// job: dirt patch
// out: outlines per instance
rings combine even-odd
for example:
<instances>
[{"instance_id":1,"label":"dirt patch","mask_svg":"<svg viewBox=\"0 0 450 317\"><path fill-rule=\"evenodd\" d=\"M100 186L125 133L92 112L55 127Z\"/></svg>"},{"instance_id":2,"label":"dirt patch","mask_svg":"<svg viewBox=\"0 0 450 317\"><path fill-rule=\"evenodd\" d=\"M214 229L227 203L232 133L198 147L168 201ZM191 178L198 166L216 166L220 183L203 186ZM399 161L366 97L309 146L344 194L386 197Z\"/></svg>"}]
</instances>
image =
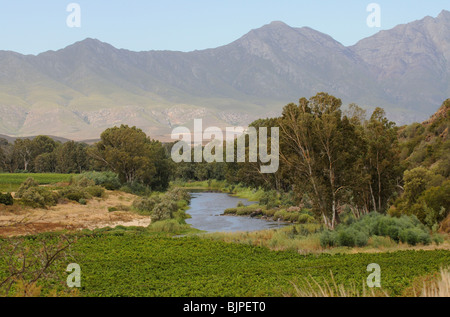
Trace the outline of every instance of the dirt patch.
<instances>
[{"instance_id":1,"label":"dirt patch","mask_svg":"<svg viewBox=\"0 0 450 317\"><path fill-rule=\"evenodd\" d=\"M136 196L122 192L112 191L107 191L105 198L95 198L82 205L75 202L70 202L52 207L48 209L33 209L16 207L0 210L0 236L6 237L33 234L52 231L67 230L94 229L98 228L122 226L136 226L145 227L150 225L151 221L150 217L139 215L128 210Z\"/></svg>"}]
</instances>

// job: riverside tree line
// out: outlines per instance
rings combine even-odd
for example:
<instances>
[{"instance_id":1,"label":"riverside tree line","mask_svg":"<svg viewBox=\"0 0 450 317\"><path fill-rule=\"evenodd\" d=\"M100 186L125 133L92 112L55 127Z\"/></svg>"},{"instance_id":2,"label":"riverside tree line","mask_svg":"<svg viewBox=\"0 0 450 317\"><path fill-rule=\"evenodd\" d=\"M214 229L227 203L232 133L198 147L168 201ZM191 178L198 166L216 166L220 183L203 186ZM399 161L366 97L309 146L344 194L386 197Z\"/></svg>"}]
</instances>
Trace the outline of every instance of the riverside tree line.
<instances>
[{"instance_id":1,"label":"riverside tree line","mask_svg":"<svg viewBox=\"0 0 450 317\"><path fill-rule=\"evenodd\" d=\"M264 174L260 172L261 163L174 163L170 157L172 144L165 144L151 139L142 131L134 127L122 126L108 129L102 133L100 142L92 145L74 142L59 143L46 136L39 136L33 139L18 139L12 144L0 139L0 169L9 172L21 172L80 173L84 171L114 171L124 184L138 184L154 190L165 190L171 180L225 180L231 184L240 184L287 195L292 198L292 204L310 206L316 217L330 228L335 228L340 222L340 215L344 209L350 210L357 218L372 211L397 215L413 214L430 227L444 220L449 212L450 182L450 145L448 138L450 99L444 102L437 117L428 125L416 124L404 127L398 127L386 118L384 111L377 107L369 117L361 108L353 104L344 112L340 99L325 93L320 93L308 99L302 97L297 104L292 103L285 106L280 117L257 120L250 125L256 128L263 127L278 127L280 132L280 168L275 174Z\"/></svg>"}]
</instances>

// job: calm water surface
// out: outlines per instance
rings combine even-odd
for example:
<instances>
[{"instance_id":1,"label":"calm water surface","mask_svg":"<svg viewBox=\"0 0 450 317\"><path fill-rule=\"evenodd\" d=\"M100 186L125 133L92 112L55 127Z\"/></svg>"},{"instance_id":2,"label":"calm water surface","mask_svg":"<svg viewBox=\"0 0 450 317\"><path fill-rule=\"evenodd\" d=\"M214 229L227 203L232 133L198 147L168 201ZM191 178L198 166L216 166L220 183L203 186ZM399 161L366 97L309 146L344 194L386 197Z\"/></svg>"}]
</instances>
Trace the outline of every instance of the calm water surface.
<instances>
[{"instance_id":1,"label":"calm water surface","mask_svg":"<svg viewBox=\"0 0 450 317\"><path fill-rule=\"evenodd\" d=\"M191 198L190 208L187 212L192 218L185 221L194 228L210 232L225 232L248 231L253 231L276 228L282 227L286 225L285 223L278 223L278 222L239 216L221 216L227 208L235 208L240 200L245 206L255 204L245 199L234 197L224 193L198 192L200 193L191 193L192 200Z\"/></svg>"}]
</instances>

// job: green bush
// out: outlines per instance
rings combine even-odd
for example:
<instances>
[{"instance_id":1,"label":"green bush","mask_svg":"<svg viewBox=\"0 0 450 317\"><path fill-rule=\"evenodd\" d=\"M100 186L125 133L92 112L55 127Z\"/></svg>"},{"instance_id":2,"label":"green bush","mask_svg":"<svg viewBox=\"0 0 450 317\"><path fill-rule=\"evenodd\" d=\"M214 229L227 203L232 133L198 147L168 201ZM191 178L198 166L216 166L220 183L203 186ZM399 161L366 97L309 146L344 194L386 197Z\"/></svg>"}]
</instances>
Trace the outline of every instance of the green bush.
<instances>
[{"instance_id":1,"label":"green bush","mask_svg":"<svg viewBox=\"0 0 450 317\"><path fill-rule=\"evenodd\" d=\"M21 184L18 190L15 195L15 197L20 199L25 192L29 189L34 187L38 187L39 185L39 183L33 179L34 178L29 177Z\"/></svg>"},{"instance_id":2,"label":"green bush","mask_svg":"<svg viewBox=\"0 0 450 317\"><path fill-rule=\"evenodd\" d=\"M188 192L180 188L175 188L168 191L164 194L156 194L146 197L140 197L133 201L132 208L142 214L150 215L153 221L158 221L170 219L175 217L180 218L185 218L184 209L187 207L191 197Z\"/></svg>"},{"instance_id":3,"label":"green bush","mask_svg":"<svg viewBox=\"0 0 450 317\"><path fill-rule=\"evenodd\" d=\"M295 196L293 191L291 191L287 193L282 193L280 199L280 201L281 205L286 206L291 206L295 205L296 201Z\"/></svg>"},{"instance_id":4,"label":"green bush","mask_svg":"<svg viewBox=\"0 0 450 317\"><path fill-rule=\"evenodd\" d=\"M59 197L58 193L52 191L46 188L42 187L31 187L24 191L21 195L20 201L24 204L36 208L38 207L43 208L56 205L58 201Z\"/></svg>"},{"instance_id":5,"label":"green bush","mask_svg":"<svg viewBox=\"0 0 450 317\"><path fill-rule=\"evenodd\" d=\"M369 238L368 234L362 231L357 231L356 229L352 228L348 228L343 230L338 231L337 240L339 246L355 247L356 246L361 247L367 245Z\"/></svg>"},{"instance_id":6,"label":"green bush","mask_svg":"<svg viewBox=\"0 0 450 317\"><path fill-rule=\"evenodd\" d=\"M99 197L99 198L104 196L105 190L101 187L96 185L92 185L93 182L85 178L81 178L80 182L76 181L71 185L63 188L59 190L60 196L69 200L78 202L82 199L87 200L91 199L93 197Z\"/></svg>"},{"instance_id":7,"label":"green bush","mask_svg":"<svg viewBox=\"0 0 450 317\"><path fill-rule=\"evenodd\" d=\"M338 246L337 232L335 231L325 230L320 236L320 243L322 247L327 247L327 246L331 247Z\"/></svg>"},{"instance_id":8,"label":"green bush","mask_svg":"<svg viewBox=\"0 0 450 317\"><path fill-rule=\"evenodd\" d=\"M444 236L438 233L434 233L432 236L432 240L435 244L439 245L443 243L444 241Z\"/></svg>"},{"instance_id":9,"label":"green bush","mask_svg":"<svg viewBox=\"0 0 450 317\"><path fill-rule=\"evenodd\" d=\"M158 221L165 220L173 218L173 213L177 211L178 209L177 204L172 201L164 200L163 201L155 206L151 214L153 222L154 221Z\"/></svg>"},{"instance_id":10,"label":"green bush","mask_svg":"<svg viewBox=\"0 0 450 317\"><path fill-rule=\"evenodd\" d=\"M264 193L260 199L260 204L263 205L267 206L267 208L273 208L278 206L278 201L277 192L272 190L273 191L269 191L265 192Z\"/></svg>"},{"instance_id":11,"label":"green bush","mask_svg":"<svg viewBox=\"0 0 450 317\"><path fill-rule=\"evenodd\" d=\"M315 222L315 221L314 217L308 214L300 214L298 217L297 222L301 224L311 223Z\"/></svg>"},{"instance_id":12,"label":"green bush","mask_svg":"<svg viewBox=\"0 0 450 317\"><path fill-rule=\"evenodd\" d=\"M33 178L29 178L23 182L19 188L16 194L16 198L20 199L20 201L24 204L35 208L39 207L44 208L56 205L58 201L59 197L58 193L52 191L46 187L40 187L38 182L36 182Z\"/></svg>"},{"instance_id":13,"label":"green bush","mask_svg":"<svg viewBox=\"0 0 450 317\"><path fill-rule=\"evenodd\" d=\"M166 198L170 200L176 201L183 200L189 202L191 198L190 193L185 190L181 188L175 187L177 188L170 189L165 195Z\"/></svg>"},{"instance_id":14,"label":"green bush","mask_svg":"<svg viewBox=\"0 0 450 317\"><path fill-rule=\"evenodd\" d=\"M151 193L151 189L150 187L138 182L134 182L130 184L127 184L121 187L120 190L125 192L128 193L140 196L149 196Z\"/></svg>"},{"instance_id":15,"label":"green bush","mask_svg":"<svg viewBox=\"0 0 450 317\"><path fill-rule=\"evenodd\" d=\"M431 236L422 230L416 227L417 228L408 228L401 231L399 235L402 242L407 243L414 246L414 245L421 244L427 245L431 243Z\"/></svg>"},{"instance_id":16,"label":"green bush","mask_svg":"<svg viewBox=\"0 0 450 317\"><path fill-rule=\"evenodd\" d=\"M404 216L397 218L376 213L371 213L348 225L344 224L339 225L334 232L327 230L321 234L321 244L324 246L366 246L370 237L378 236L383 237L388 237L394 241L407 243L411 245L422 244L429 244L432 240L430 234L423 224L414 216Z\"/></svg>"},{"instance_id":17,"label":"green bush","mask_svg":"<svg viewBox=\"0 0 450 317\"><path fill-rule=\"evenodd\" d=\"M161 202L161 198L159 196L155 195L154 196L148 197L140 197L135 200L134 200L132 205L134 209L142 213L146 214L150 214L153 210L155 206Z\"/></svg>"},{"instance_id":18,"label":"green bush","mask_svg":"<svg viewBox=\"0 0 450 317\"><path fill-rule=\"evenodd\" d=\"M0 193L0 204L9 205L13 205L14 201L14 200L11 194L9 193L6 194Z\"/></svg>"},{"instance_id":19,"label":"green bush","mask_svg":"<svg viewBox=\"0 0 450 317\"><path fill-rule=\"evenodd\" d=\"M90 196L99 198L103 197L105 193L105 189L100 186L94 185L95 186L90 186L85 188L85 190Z\"/></svg>"},{"instance_id":20,"label":"green bush","mask_svg":"<svg viewBox=\"0 0 450 317\"><path fill-rule=\"evenodd\" d=\"M94 186L95 184L96 183L92 180L88 178L83 175L80 175L80 176L72 178L71 185L73 186L85 188L85 187Z\"/></svg>"},{"instance_id":21,"label":"green bush","mask_svg":"<svg viewBox=\"0 0 450 317\"><path fill-rule=\"evenodd\" d=\"M97 172L93 171L95 172L87 172L80 175L82 177L84 177L93 181L94 181L95 185L101 186L107 189L108 190L116 190L120 189L121 185L118 175L113 172L108 171L106 172Z\"/></svg>"},{"instance_id":22,"label":"green bush","mask_svg":"<svg viewBox=\"0 0 450 317\"><path fill-rule=\"evenodd\" d=\"M80 187L71 185L60 190L59 192L62 197L72 201L76 201L77 203L81 199L89 200L93 197L87 192L85 188Z\"/></svg>"}]
</instances>

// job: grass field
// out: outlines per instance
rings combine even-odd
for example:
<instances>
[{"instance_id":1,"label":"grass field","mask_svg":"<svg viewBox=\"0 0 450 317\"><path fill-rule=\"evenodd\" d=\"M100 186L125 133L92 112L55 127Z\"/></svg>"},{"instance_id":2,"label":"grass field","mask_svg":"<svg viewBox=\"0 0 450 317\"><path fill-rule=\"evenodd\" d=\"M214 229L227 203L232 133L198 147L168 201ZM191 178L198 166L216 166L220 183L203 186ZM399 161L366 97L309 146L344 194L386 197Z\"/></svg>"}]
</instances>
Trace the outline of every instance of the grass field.
<instances>
[{"instance_id":1,"label":"grass field","mask_svg":"<svg viewBox=\"0 0 450 317\"><path fill-rule=\"evenodd\" d=\"M0 192L15 192L20 186L20 184L24 182L27 178L32 177L42 185L54 184L56 183L69 181L72 176L71 174L60 174L40 173L36 173L31 174L25 173L0 173Z\"/></svg>"}]
</instances>

